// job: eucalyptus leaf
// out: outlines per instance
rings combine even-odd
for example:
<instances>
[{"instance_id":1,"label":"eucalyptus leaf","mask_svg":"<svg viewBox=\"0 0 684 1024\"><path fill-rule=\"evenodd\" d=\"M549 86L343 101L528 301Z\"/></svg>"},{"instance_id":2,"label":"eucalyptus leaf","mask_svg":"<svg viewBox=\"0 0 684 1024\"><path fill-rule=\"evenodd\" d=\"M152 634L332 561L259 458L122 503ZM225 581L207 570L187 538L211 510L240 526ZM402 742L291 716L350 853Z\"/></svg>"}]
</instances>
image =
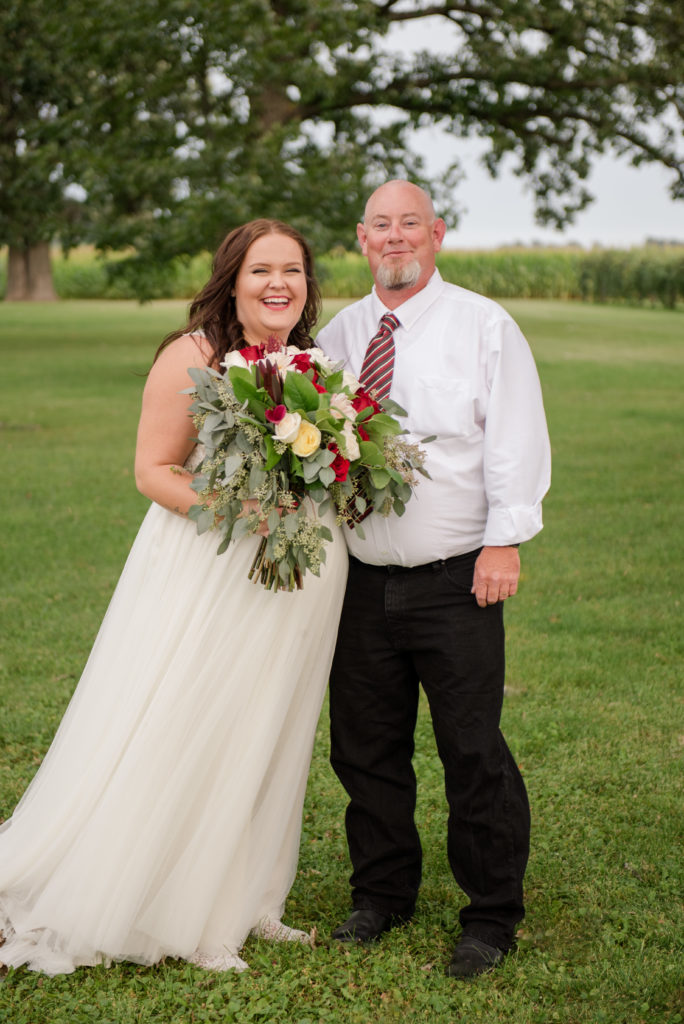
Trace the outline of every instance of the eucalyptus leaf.
<instances>
[{"instance_id":1,"label":"eucalyptus leaf","mask_svg":"<svg viewBox=\"0 0 684 1024\"><path fill-rule=\"evenodd\" d=\"M323 448L318 451L316 462L317 461L320 466L330 466L336 457L336 453L327 448Z\"/></svg>"},{"instance_id":2,"label":"eucalyptus leaf","mask_svg":"<svg viewBox=\"0 0 684 1024\"><path fill-rule=\"evenodd\" d=\"M210 530L214 526L215 516L213 510L203 509L195 519L198 534L201 535Z\"/></svg>"},{"instance_id":3,"label":"eucalyptus leaf","mask_svg":"<svg viewBox=\"0 0 684 1024\"><path fill-rule=\"evenodd\" d=\"M244 432L245 431L240 431L236 434L235 441L237 448L247 454L251 453L253 449L252 443Z\"/></svg>"},{"instance_id":4,"label":"eucalyptus leaf","mask_svg":"<svg viewBox=\"0 0 684 1024\"><path fill-rule=\"evenodd\" d=\"M308 495L314 502L319 503L323 502L326 497L327 493L326 489L322 486L318 486L315 484L308 488Z\"/></svg>"},{"instance_id":5,"label":"eucalyptus leaf","mask_svg":"<svg viewBox=\"0 0 684 1024\"><path fill-rule=\"evenodd\" d=\"M303 459L301 463L302 469L302 474L305 482L309 483L317 479L319 474L319 467L316 462L308 459Z\"/></svg>"},{"instance_id":6,"label":"eucalyptus leaf","mask_svg":"<svg viewBox=\"0 0 684 1024\"><path fill-rule=\"evenodd\" d=\"M236 455L231 455L226 458L224 464L224 476L226 480L229 480L241 467L243 463L243 457L240 455L234 454Z\"/></svg>"},{"instance_id":7,"label":"eucalyptus leaf","mask_svg":"<svg viewBox=\"0 0 684 1024\"><path fill-rule=\"evenodd\" d=\"M260 466L253 464L250 470L249 477L249 489L251 493L256 493L263 485L266 481L267 475Z\"/></svg>"},{"instance_id":8,"label":"eucalyptus leaf","mask_svg":"<svg viewBox=\"0 0 684 1024\"><path fill-rule=\"evenodd\" d=\"M252 532L249 527L248 519L245 517L241 517L236 520L231 534L231 540L237 540Z\"/></svg>"},{"instance_id":9,"label":"eucalyptus leaf","mask_svg":"<svg viewBox=\"0 0 684 1024\"><path fill-rule=\"evenodd\" d=\"M333 469L329 467L322 467L319 472L319 478L321 482L325 487L329 487L335 480L335 473Z\"/></svg>"},{"instance_id":10,"label":"eucalyptus leaf","mask_svg":"<svg viewBox=\"0 0 684 1024\"><path fill-rule=\"evenodd\" d=\"M397 416L406 417L408 414L397 402L391 399L383 399L382 405L385 412L391 416Z\"/></svg>"},{"instance_id":11,"label":"eucalyptus leaf","mask_svg":"<svg viewBox=\"0 0 684 1024\"><path fill-rule=\"evenodd\" d=\"M299 527L298 517L296 513L291 513L282 517L282 521L287 539L292 540L296 534Z\"/></svg>"},{"instance_id":12,"label":"eucalyptus leaf","mask_svg":"<svg viewBox=\"0 0 684 1024\"><path fill-rule=\"evenodd\" d=\"M196 475L190 482L191 489L197 493L201 493L207 486L209 482L209 478L205 475Z\"/></svg>"}]
</instances>

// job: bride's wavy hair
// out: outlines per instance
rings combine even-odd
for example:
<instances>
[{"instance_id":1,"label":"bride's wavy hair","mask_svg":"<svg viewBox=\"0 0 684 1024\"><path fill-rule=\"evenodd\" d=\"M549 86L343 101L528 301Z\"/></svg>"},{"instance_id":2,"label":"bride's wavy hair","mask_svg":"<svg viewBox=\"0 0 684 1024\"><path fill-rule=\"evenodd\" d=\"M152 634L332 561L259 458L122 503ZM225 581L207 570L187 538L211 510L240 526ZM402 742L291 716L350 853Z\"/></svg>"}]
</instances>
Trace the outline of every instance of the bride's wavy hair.
<instances>
[{"instance_id":1,"label":"bride's wavy hair","mask_svg":"<svg viewBox=\"0 0 684 1024\"><path fill-rule=\"evenodd\" d=\"M186 334L201 333L207 338L214 352L216 365L220 364L227 352L239 349L245 345L242 326L238 318L234 293L237 276L250 246L258 239L269 234L284 235L296 241L302 252L307 288L307 297L300 319L289 334L288 343L304 349L312 346L311 331L320 316L322 303L319 287L314 275L313 255L307 242L295 228L278 220L259 218L233 229L222 242L214 257L211 278L194 299L189 307L187 323L183 328L174 331L165 337L155 355L155 359L173 341Z\"/></svg>"}]
</instances>

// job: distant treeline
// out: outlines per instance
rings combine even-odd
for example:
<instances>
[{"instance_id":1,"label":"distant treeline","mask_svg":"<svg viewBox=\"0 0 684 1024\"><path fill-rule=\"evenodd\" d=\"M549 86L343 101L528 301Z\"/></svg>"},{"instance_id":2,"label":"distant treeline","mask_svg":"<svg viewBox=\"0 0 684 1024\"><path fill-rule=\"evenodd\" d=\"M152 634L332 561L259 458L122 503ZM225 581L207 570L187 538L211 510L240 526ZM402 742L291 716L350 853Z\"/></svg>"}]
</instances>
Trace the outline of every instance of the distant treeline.
<instances>
[{"instance_id":1,"label":"distant treeline","mask_svg":"<svg viewBox=\"0 0 684 1024\"><path fill-rule=\"evenodd\" d=\"M583 301L659 305L672 309L684 303L684 247L648 247L625 250L508 249L485 251L445 251L438 255L438 265L444 279L494 298L578 299ZM126 276L117 275L118 261L105 261L88 250L78 250L65 257L56 254L54 261L54 279L57 292L62 299L137 298L138 293ZM317 269L324 297L354 298L366 294L372 283L366 261L360 254L339 251L317 258ZM204 285L210 273L210 256L203 255L155 269L153 277L146 281L145 298L190 298ZM0 294L4 293L6 268L4 259L0 268Z\"/></svg>"},{"instance_id":2,"label":"distant treeline","mask_svg":"<svg viewBox=\"0 0 684 1024\"><path fill-rule=\"evenodd\" d=\"M659 305L672 308L684 302L684 246L664 249L652 247L626 250L591 250L519 249L484 251L444 251L437 256L438 267L444 279L482 294L497 298L576 299L597 302L616 302ZM365 259L354 252L327 255L316 261L324 295L332 297L352 297L365 294L372 283Z\"/></svg>"}]
</instances>

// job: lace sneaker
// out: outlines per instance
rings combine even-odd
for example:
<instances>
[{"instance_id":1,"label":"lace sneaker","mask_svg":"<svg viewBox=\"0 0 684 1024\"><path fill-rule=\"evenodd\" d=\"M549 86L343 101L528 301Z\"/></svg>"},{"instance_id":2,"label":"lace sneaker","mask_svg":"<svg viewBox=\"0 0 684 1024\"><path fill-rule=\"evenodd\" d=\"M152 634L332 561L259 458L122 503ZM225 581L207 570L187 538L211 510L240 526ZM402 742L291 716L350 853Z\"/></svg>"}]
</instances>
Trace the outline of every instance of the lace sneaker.
<instances>
[{"instance_id":1,"label":"lace sneaker","mask_svg":"<svg viewBox=\"0 0 684 1024\"><path fill-rule=\"evenodd\" d=\"M211 954L198 951L187 958L187 962L206 970L217 971L223 971L234 970L238 972L244 971L249 969L249 965L236 954L227 951L220 954Z\"/></svg>"},{"instance_id":2,"label":"lace sneaker","mask_svg":"<svg viewBox=\"0 0 684 1024\"><path fill-rule=\"evenodd\" d=\"M291 928L283 924L280 920L264 916L250 932L251 936L278 942L298 942L305 945L313 946L316 935L316 928L309 932Z\"/></svg>"}]
</instances>

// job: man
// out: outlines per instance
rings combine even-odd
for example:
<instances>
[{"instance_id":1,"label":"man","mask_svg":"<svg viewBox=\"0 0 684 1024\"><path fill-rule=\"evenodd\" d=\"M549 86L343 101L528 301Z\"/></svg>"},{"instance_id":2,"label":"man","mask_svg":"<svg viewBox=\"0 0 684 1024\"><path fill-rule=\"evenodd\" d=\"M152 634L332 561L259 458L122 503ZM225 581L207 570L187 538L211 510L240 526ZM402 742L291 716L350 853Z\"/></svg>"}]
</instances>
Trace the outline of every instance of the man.
<instances>
[{"instance_id":1,"label":"man","mask_svg":"<svg viewBox=\"0 0 684 1024\"><path fill-rule=\"evenodd\" d=\"M529 808L523 780L499 729L504 683L503 602L517 592L520 564L517 546L541 530L541 501L551 481L549 445L538 377L530 349L513 319L493 301L443 281L434 264L446 230L425 191L406 181L390 181L373 192L356 232L375 281L372 294L341 311L317 338L322 348L384 397L388 394L405 409L410 441L437 434L426 446L429 480L421 479L403 517L371 515L362 522L365 539L349 531L350 573L331 676L331 762L350 799L345 819L352 865L353 914L332 935L341 942L370 941L413 915L421 876L421 847L414 821L416 781L412 766L419 683L427 693L449 804L448 855L454 877L470 901L460 914L462 932L446 974L464 978L492 969L512 947L517 925L524 915L522 884L529 851ZM377 332L382 315L394 315ZM380 361L379 375L368 365Z\"/></svg>"}]
</instances>

